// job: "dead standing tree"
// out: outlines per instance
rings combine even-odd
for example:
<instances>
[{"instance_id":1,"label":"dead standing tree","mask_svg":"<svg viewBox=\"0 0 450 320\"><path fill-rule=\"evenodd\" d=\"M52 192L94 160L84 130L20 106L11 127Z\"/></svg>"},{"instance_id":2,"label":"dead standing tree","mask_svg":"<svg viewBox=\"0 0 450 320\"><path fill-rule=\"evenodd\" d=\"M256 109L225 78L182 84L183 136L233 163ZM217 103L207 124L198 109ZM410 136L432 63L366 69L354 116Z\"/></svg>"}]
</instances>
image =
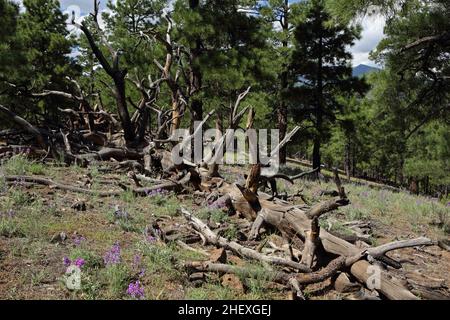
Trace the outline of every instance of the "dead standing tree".
<instances>
[{"instance_id":1,"label":"dead standing tree","mask_svg":"<svg viewBox=\"0 0 450 320\"><path fill-rule=\"evenodd\" d=\"M101 42L108 50L112 60L110 63L102 51L97 43L93 33L90 30L85 19L81 24L75 22L75 17L73 13L72 24L80 29L85 35L93 53L104 70L112 79L115 87L113 91L116 101L118 111L125 139L128 143L134 141L136 137L136 134L127 107L125 78L128 72L126 69L122 69L119 63L121 52L120 50L116 50L111 46L106 37L98 22L99 6L98 2L94 0L94 12L90 14L96 32L99 37Z\"/></svg>"}]
</instances>

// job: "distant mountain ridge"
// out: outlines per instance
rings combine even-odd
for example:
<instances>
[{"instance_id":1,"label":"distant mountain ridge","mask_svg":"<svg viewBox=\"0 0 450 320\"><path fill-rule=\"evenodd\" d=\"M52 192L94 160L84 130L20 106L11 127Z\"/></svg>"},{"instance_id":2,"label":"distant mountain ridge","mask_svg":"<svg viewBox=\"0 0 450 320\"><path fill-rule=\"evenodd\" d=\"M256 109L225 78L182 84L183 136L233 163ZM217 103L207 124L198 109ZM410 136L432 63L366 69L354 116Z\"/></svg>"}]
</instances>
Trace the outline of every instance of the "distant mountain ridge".
<instances>
[{"instance_id":1,"label":"distant mountain ridge","mask_svg":"<svg viewBox=\"0 0 450 320\"><path fill-rule=\"evenodd\" d=\"M381 69L374 67L373 67L367 65L361 64L354 68L353 69L353 76L356 77L361 77L368 73L380 71Z\"/></svg>"}]
</instances>

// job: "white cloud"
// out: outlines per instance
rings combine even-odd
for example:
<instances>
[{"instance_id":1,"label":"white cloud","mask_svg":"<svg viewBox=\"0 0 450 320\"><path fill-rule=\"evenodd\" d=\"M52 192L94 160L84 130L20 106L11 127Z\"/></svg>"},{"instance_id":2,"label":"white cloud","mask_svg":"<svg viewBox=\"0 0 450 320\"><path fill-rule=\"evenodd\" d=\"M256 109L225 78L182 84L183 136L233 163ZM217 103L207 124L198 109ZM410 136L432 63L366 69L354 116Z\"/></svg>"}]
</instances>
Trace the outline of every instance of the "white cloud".
<instances>
[{"instance_id":1,"label":"white cloud","mask_svg":"<svg viewBox=\"0 0 450 320\"><path fill-rule=\"evenodd\" d=\"M78 6L82 15L85 15L90 13L93 12L94 8L94 0L60 0L60 5L62 10L64 11L69 7ZM100 3L100 10L104 10L105 9L107 4L107 0L101 0Z\"/></svg>"},{"instance_id":2,"label":"white cloud","mask_svg":"<svg viewBox=\"0 0 450 320\"><path fill-rule=\"evenodd\" d=\"M384 37L384 33L385 19L381 16L368 16L363 19L362 24L363 29L360 40L356 42L354 46L350 50L353 55L353 62L354 66L361 64L365 64L371 66L377 66L373 61L369 60L369 54L378 44Z\"/></svg>"}]
</instances>

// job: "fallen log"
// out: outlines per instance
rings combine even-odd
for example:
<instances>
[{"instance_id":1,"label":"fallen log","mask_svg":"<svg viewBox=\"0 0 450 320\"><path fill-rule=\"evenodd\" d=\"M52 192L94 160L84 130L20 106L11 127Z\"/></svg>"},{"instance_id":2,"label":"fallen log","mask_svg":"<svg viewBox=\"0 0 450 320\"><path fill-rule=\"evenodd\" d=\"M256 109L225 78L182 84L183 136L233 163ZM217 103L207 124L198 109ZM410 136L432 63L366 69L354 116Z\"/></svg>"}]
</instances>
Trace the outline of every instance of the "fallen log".
<instances>
[{"instance_id":1,"label":"fallen log","mask_svg":"<svg viewBox=\"0 0 450 320\"><path fill-rule=\"evenodd\" d=\"M81 159L94 160L100 160L104 161L109 160L112 158L119 161L128 160L143 160L144 154L140 152L132 150L127 149L111 148L103 148L99 151L94 153L83 154L76 156Z\"/></svg>"},{"instance_id":2,"label":"fallen log","mask_svg":"<svg viewBox=\"0 0 450 320\"><path fill-rule=\"evenodd\" d=\"M311 272L310 268L298 263L281 257L269 256L262 254L257 251L243 246L233 241L229 241L226 239L217 235L204 223L199 219L192 215L190 212L183 208L181 208L181 211L188 222L199 232L206 238L207 242L232 251L244 257L268 263L292 268L301 272Z\"/></svg>"},{"instance_id":3,"label":"fallen log","mask_svg":"<svg viewBox=\"0 0 450 320\"><path fill-rule=\"evenodd\" d=\"M319 271L310 273L289 273L281 271L268 271L267 278L271 281L283 284L288 286L294 279L298 285L307 285L321 282L333 276L340 270L346 266L346 259L343 257L339 257L331 262L324 268ZM260 273L250 268L234 266L225 264L206 262L187 262L183 265L188 269L200 272L209 272L238 274L243 277L254 278L260 276Z\"/></svg>"},{"instance_id":4,"label":"fallen log","mask_svg":"<svg viewBox=\"0 0 450 320\"><path fill-rule=\"evenodd\" d=\"M47 144L41 132L27 121L21 117L17 115L7 108L2 105L0 105L0 111L7 115L10 118L17 124L33 135L36 139L38 143L38 145L42 148L47 149Z\"/></svg>"}]
</instances>

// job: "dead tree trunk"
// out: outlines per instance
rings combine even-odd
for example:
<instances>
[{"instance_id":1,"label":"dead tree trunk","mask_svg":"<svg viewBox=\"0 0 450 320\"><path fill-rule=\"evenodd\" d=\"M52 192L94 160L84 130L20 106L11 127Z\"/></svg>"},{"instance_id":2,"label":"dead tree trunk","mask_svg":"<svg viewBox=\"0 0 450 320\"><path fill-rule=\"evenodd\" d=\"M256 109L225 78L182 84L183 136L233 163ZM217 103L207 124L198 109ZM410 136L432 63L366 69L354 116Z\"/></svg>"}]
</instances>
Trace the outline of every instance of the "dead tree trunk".
<instances>
[{"instance_id":1,"label":"dead tree trunk","mask_svg":"<svg viewBox=\"0 0 450 320\"><path fill-rule=\"evenodd\" d=\"M75 23L74 16L72 20L72 24L78 27L85 34L92 51L106 73L110 76L114 83L115 87L114 93L124 135L126 141L131 143L135 138L134 128L131 121L127 107L125 77L127 74L127 69L121 69L119 65L119 61L121 53L113 49L113 48L108 42L102 31L98 22L98 16L99 10L97 0L94 3L94 11L91 15L93 18L94 24L99 33L103 45L107 47L112 57L112 63L108 62L105 56L96 42L85 22L79 24Z\"/></svg>"}]
</instances>

